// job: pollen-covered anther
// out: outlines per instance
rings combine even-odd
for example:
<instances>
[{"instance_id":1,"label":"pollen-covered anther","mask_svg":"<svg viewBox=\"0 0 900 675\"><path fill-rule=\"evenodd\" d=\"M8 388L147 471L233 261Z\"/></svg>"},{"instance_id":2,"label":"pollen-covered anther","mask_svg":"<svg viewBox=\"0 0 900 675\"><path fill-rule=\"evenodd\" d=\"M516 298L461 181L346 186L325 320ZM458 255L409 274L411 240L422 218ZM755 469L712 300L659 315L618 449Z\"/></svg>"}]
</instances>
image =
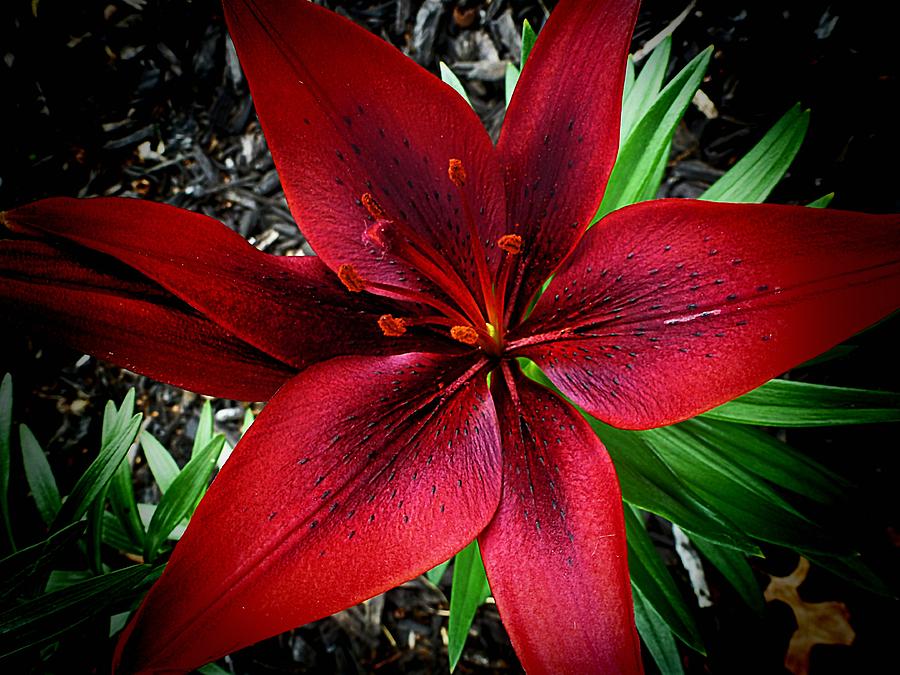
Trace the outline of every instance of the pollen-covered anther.
<instances>
[{"instance_id":1,"label":"pollen-covered anther","mask_svg":"<svg viewBox=\"0 0 900 675\"><path fill-rule=\"evenodd\" d=\"M467 179L467 173L460 159L450 159L448 167L448 175L451 181L458 187L462 187L465 183Z\"/></svg>"},{"instance_id":2,"label":"pollen-covered anther","mask_svg":"<svg viewBox=\"0 0 900 675\"><path fill-rule=\"evenodd\" d=\"M387 219L387 214L375 198L371 193L366 192L361 196L360 200L371 216L377 220Z\"/></svg>"},{"instance_id":3,"label":"pollen-covered anther","mask_svg":"<svg viewBox=\"0 0 900 675\"><path fill-rule=\"evenodd\" d=\"M363 291L366 287L366 284L353 265L347 264L341 264L338 269L338 275L340 280L349 291L356 293Z\"/></svg>"},{"instance_id":4,"label":"pollen-covered anther","mask_svg":"<svg viewBox=\"0 0 900 675\"><path fill-rule=\"evenodd\" d=\"M392 337L398 337L404 334L407 329L407 322L402 318L397 318L390 314L384 314L378 320L378 324L385 336Z\"/></svg>"},{"instance_id":5,"label":"pollen-covered anther","mask_svg":"<svg viewBox=\"0 0 900 675\"><path fill-rule=\"evenodd\" d=\"M511 234L507 234L499 237L497 244L500 249L511 255L518 255L522 252L523 241L521 235Z\"/></svg>"},{"instance_id":6,"label":"pollen-covered anther","mask_svg":"<svg viewBox=\"0 0 900 675\"><path fill-rule=\"evenodd\" d=\"M470 326L459 325L451 327L450 334L453 339L464 344L470 345L474 345L478 343L479 336L476 330Z\"/></svg>"}]
</instances>

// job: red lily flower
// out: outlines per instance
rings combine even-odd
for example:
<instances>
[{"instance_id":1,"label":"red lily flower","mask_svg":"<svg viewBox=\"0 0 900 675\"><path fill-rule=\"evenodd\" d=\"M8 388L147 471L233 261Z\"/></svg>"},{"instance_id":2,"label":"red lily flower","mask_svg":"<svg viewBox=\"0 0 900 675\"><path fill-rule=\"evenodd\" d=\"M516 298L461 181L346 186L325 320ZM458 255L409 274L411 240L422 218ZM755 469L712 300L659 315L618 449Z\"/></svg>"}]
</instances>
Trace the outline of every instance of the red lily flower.
<instances>
[{"instance_id":1,"label":"red lily flower","mask_svg":"<svg viewBox=\"0 0 900 675\"><path fill-rule=\"evenodd\" d=\"M625 62L637 1L561 2L541 33L520 80L496 148L470 108L453 91L391 47L340 17L304 1L225 0L226 15L293 213L320 257L284 259L265 255L210 218L159 205L121 199L45 200L4 213L7 228L27 238L1 242L2 301L11 314L70 343L149 375L199 391L242 399L272 399L217 477L171 559L120 642L116 666L123 671L186 671L251 643L349 606L423 573L478 537L492 591L514 646L528 672L641 672L640 649L633 622L621 498L612 464L601 442L571 404L522 376L516 358L532 358L564 394L593 415L620 427L640 429L678 422L725 402L846 338L896 308L900 294L900 219L795 207L728 205L682 200L651 201L616 211L588 232L615 158ZM530 302L551 274L555 278L529 315Z\"/></svg>"}]
</instances>

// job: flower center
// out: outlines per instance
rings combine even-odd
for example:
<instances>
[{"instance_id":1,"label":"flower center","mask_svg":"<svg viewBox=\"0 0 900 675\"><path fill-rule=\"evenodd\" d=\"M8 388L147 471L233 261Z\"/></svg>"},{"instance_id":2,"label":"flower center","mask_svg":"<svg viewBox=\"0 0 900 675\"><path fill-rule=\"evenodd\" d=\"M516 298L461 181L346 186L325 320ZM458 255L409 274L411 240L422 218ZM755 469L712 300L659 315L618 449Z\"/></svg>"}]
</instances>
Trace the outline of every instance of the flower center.
<instances>
[{"instance_id":1,"label":"flower center","mask_svg":"<svg viewBox=\"0 0 900 675\"><path fill-rule=\"evenodd\" d=\"M443 332L460 343L477 347L494 356L498 356L503 352L505 332L504 309L511 270L515 267L513 258L522 253L524 242L519 234L505 234L498 239L497 246L503 255L495 274L491 273L475 215L466 186L469 177L463 163L457 159L449 159L447 177L456 191L469 241L477 279L476 288L472 289L438 250L402 220L393 218L371 193L364 193L359 199L371 217L371 223L364 232L363 239L376 249L406 263L443 292L449 303L431 293L363 279L351 264L339 265L338 277L350 292L359 292L366 289L386 291L390 294L436 310L437 315L395 317L389 313L378 318L378 324L385 336L394 338L404 336L411 327L424 326Z\"/></svg>"}]
</instances>

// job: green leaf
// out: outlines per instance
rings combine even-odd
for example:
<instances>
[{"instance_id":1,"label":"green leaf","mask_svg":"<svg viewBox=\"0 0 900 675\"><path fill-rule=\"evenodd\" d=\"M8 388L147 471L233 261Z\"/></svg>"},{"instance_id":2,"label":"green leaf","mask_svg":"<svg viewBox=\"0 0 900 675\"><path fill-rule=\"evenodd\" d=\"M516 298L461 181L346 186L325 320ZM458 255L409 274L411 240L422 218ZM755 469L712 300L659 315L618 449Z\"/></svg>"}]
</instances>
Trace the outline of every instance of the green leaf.
<instances>
[{"instance_id":1,"label":"green leaf","mask_svg":"<svg viewBox=\"0 0 900 675\"><path fill-rule=\"evenodd\" d=\"M685 530L701 533L711 539L754 555L760 555L758 547L743 535L733 524L712 511L706 503L687 485L679 479L637 432L616 429L593 418L575 406L592 427L608 451L614 463L625 501L677 523ZM563 396L532 361L519 360L523 373L540 384Z\"/></svg>"},{"instance_id":2,"label":"green leaf","mask_svg":"<svg viewBox=\"0 0 900 675\"><path fill-rule=\"evenodd\" d=\"M231 675L231 672L221 667L214 663L210 663L203 666L196 670L203 675Z\"/></svg>"},{"instance_id":3,"label":"green leaf","mask_svg":"<svg viewBox=\"0 0 900 675\"><path fill-rule=\"evenodd\" d=\"M537 36L531 25L526 18L523 22L521 56L520 64L523 69L528 58L535 43Z\"/></svg>"},{"instance_id":4,"label":"green leaf","mask_svg":"<svg viewBox=\"0 0 900 675\"><path fill-rule=\"evenodd\" d=\"M52 570L46 583L44 593L51 593L73 585L80 582L90 579L94 577L94 573L88 570Z\"/></svg>"},{"instance_id":5,"label":"green leaf","mask_svg":"<svg viewBox=\"0 0 900 675\"><path fill-rule=\"evenodd\" d=\"M632 55L629 54L626 61L626 69L623 87L623 105L628 98L635 81L635 67Z\"/></svg>"},{"instance_id":6,"label":"green leaf","mask_svg":"<svg viewBox=\"0 0 900 675\"><path fill-rule=\"evenodd\" d=\"M660 158L664 157L676 128L704 76L712 51L711 47L704 50L670 81L636 125L620 148L602 203L594 219L596 221L612 211L628 204L634 203L641 195L646 193L654 178Z\"/></svg>"},{"instance_id":7,"label":"green leaf","mask_svg":"<svg viewBox=\"0 0 900 675\"><path fill-rule=\"evenodd\" d=\"M191 515L196 504L206 489L210 477L215 468L218 457L224 445L225 439L224 435L217 435L207 445L192 457L169 487L168 491L164 494L148 527L145 540L144 559L151 562L158 555L161 544L184 517Z\"/></svg>"},{"instance_id":8,"label":"green leaf","mask_svg":"<svg viewBox=\"0 0 900 675\"><path fill-rule=\"evenodd\" d=\"M836 555L800 549L797 551L813 563L842 578L856 585L879 595L896 599L895 593L872 571L859 554L853 553L846 555Z\"/></svg>"},{"instance_id":9,"label":"green leaf","mask_svg":"<svg viewBox=\"0 0 900 675\"><path fill-rule=\"evenodd\" d=\"M426 571L426 576L431 583L435 585L438 585L442 579L451 560L444 561L427 572Z\"/></svg>"},{"instance_id":10,"label":"green leaf","mask_svg":"<svg viewBox=\"0 0 900 675\"><path fill-rule=\"evenodd\" d=\"M845 357L857 350L858 346L847 344L836 345L836 346L825 352L795 367L794 370L801 368L805 368Z\"/></svg>"},{"instance_id":11,"label":"green leaf","mask_svg":"<svg viewBox=\"0 0 900 675\"><path fill-rule=\"evenodd\" d=\"M119 466L114 475L109 487L109 496L110 504L114 513L118 517L129 537L137 546L142 547L145 532L138 513L132 483L132 473L129 461L123 461Z\"/></svg>"},{"instance_id":12,"label":"green leaf","mask_svg":"<svg viewBox=\"0 0 900 675\"><path fill-rule=\"evenodd\" d=\"M143 552L143 547L137 545L133 542L117 517L108 511L104 511L103 516L102 539L105 544L115 550L130 554L137 556L141 556ZM145 505L138 505L141 507Z\"/></svg>"},{"instance_id":13,"label":"green leaf","mask_svg":"<svg viewBox=\"0 0 900 675\"><path fill-rule=\"evenodd\" d=\"M211 403L207 398L203 404L192 446L192 456L207 446L212 439L215 433L214 426L214 418Z\"/></svg>"},{"instance_id":14,"label":"green leaf","mask_svg":"<svg viewBox=\"0 0 900 675\"><path fill-rule=\"evenodd\" d=\"M831 192L807 204L807 207L812 208L826 208L830 204L834 197L836 193Z\"/></svg>"},{"instance_id":15,"label":"green leaf","mask_svg":"<svg viewBox=\"0 0 900 675\"><path fill-rule=\"evenodd\" d=\"M504 87L505 95L505 104L508 109L508 107L520 75L519 69L511 63L507 63L505 73Z\"/></svg>"},{"instance_id":16,"label":"green leaf","mask_svg":"<svg viewBox=\"0 0 900 675\"><path fill-rule=\"evenodd\" d=\"M24 423L18 427L26 479L40 515L44 523L48 525L53 522L61 507L61 499L57 485L51 469L43 450L31 431Z\"/></svg>"},{"instance_id":17,"label":"green leaf","mask_svg":"<svg viewBox=\"0 0 900 675\"><path fill-rule=\"evenodd\" d=\"M693 432L689 421L677 425L641 432L641 434L668 466L708 504L712 510L735 524L741 533L753 538L794 548L801 547L819 551L833 549L836 544L836 536L799 514L796 509L756 476L744 468L740 460L716 453L717 443Z\"/></svg>"},{"instance_id":18,"label":"green leaf","mask_svg":"<svg viewBox=\"0 0 900 675\"><path fill-rule=\"evenodd\" d=\"M778 486L822 503L834 503L850 486L849 482L766 432L752 427L731 424L698 417L684 424L684 428L705 439L718 457L718 461L725 461L738 465L741 469Z\"/></svg>"},{"instance_id":19,"label":"green leaf","mask_svg":"<svg viewBox=\"0 0 900 675\"><path fill-rule=\"evenodd\" d=\"M78 540L85 530L86 522L78 521L54 533L44 540L21 550L0 560L0 601L20 593L23 588L41 578L46 570L51 566L59 555L65 551L66 547Z\"/></svg>"},{"instance_id":20,"label":"green leaf","mask_svg":"<svg viewBox=\"0 0 900 675\"><path fill-rule=\"evenodd\" d=\"M633 507L625 507L624 512L628 549L628 561L632 585L637 588L645 599L676 636L693 649L701 654L705 653L702 638L690 611L649 537L639 514L634 511Z\"/></svg>"},{"instance_id":21,"label":"green leaf","mask_svg":"<svg viewBox=\"0 0 900 675\"><path fill-rule=\"evenodd\" d=\"M140 503L138 506L139 513L143 523L148 527L153 518L158 506L157 504L152 504ZM190 518L184 518L168 535L166 540L173 541L177 541L181 539L189 523Z\"/></svg>"},{"instance_id":22,"label":"green leaf","mask_svg":"<svg viewBox=\"0 0 900 675\"><path fill-rule=\"evenodd\" d=\"M458 77L454 74L447 64L442 61L439 64L442 81L452 87L470 106L472 105L462 84Z\"/></svg>"},{"instance_id":23,"label":"green leaf","mask_svg":"<svg viewBox=\"0 0 900 675\"><path fill-rule=\"evenodd\" d=\"M769 131L758 144L712 185L700 198L706 200L728 202L763 202L784 175L799 150L809 125L809 110L801 111L799 105L795 104Z\"/></svg>"},{"instance_id":24,"label":"green leaf","mask_svg":"<svg viewBox=\"0 0 900 675\"><path fill-rule=\"evenodd\" d=\"M639 120L647 111L659 95L668 65L672 41L671 36L667 36L652 52L630 89L628 96L623 100L622 119L620 129L620 143L624 142ZM629 62L633 65L633 61L629 56Z\"/></svg>"},{"instance_id":25,"label":"green leaf","mask_svg":"<svg viewBox=\"0 0 900 675\"><path fill-rule=\"evenodd\" d=\"M99 454L78 481L64 503L53 523L54 529L80 519L99 496L104 495L110 481L124 459L131 444L135 439L142 420L142 416L139 412L126 423L116 423L109 426L110 434L116 434L104 437ZM127 404L123 403L123 411Z\"/></svg>"},{"instance_id":26,"label":"green leaf","mask_svg":"<svg viewBox=\"0 0 900 675\"><path fill-rule=\"evenodd\" d=\"M10 550L15 551L16 547L13 536L8 501L8 490L10 471L11 449L12 409L13 397L12 376L6 372L0 384L0 512L6 537Z\"/></svg>"},{"instance_id":27,"label":"green leaf","mask_svg":"<svg viewBox=\"0 0 900 675\"><path fill-rule=\"evenodd\" d=\"M657 665L662 675L683 675L683 670L676 643L671 630L642 595L638 589L632 587L635 615L635 623L640 636Z\"/></svg>"},{"instance_id":28,"label":"green leaf","mask_svg":"<svg viewBox=\"0 0 900 675\"><path fill-rule=\"evenodd\" d=\"M107 512L105 506L109 486L108 482L92 501L86 513L86 519L88 524L86 553L92 570L99 575L103 572L101 553L101 546L103 539L104 519Z\"/></svg>"},{"instance_id":29,"label":"green leaf","mask_svg":"<svg viewBox=\"0 0 900 675\"><path fill-rule=\"evenodd\" d=\"M160 442L148 432L144 431L140 436L140 442L146 460L161 493L165 493L178 475L180 470L175 460Z\"/></svg>"},{"instance_id":30,"label":"green leaf","mask_svg":"<svg viewBox=\"0 0 900 675\"><path fill-rule=\"evenodd\" d=\"M245 412L242 424L240 431L240 436L243 437L247 432L255 420L255 416L249 407Z\"/></svg>"},{"instance_id":31,"label":"green leaf","mask_svg":"<svg viewBox=\"0 0 900 675\"><path fill-rule=\"evenodd\" d=\"M756 613L761 616L764 611L765 604L762 592L751 567L742 553L726 548L697 535L692 535L691 541L701 554L715 566L748 606Z\"/></svg>"},{"instance_id":32,"label":"green leaf","mask_svg":"<svg viewBox=\"0 0 900 675\"><path fill-rule=\"evenodd\" d=\"M477 541L474 541L456 555L455 559L451 591L448 627L448 653L451 673L455 668L460 657L477 608L484 603L490 592Z\"/></svg>"},{"instance_id":33,"label":"green leaf","mask_svg":"<svg viewBox=\"0 0 900 675\"><path fill-rule=\"evenodd\" d=\"M136 565L93 578L19 604L0 613L0 659L27 649L49 643L86 622L105 613L118 604L131 601L162 572L162 567L154 569L147 565Z\"/></svg>"},{"instance_id":34,"label":"green leaf","mask_svg":"<svg viewBox=\"0 0 900 675\"><path fill-rule=\"evenodd\" d=\"M744 424L763 425L783 427L809 427L892 422L900 422L900 393L838 387L775 379L734 400L705 413L705 417Z\"/></svg>"}]
</instances>

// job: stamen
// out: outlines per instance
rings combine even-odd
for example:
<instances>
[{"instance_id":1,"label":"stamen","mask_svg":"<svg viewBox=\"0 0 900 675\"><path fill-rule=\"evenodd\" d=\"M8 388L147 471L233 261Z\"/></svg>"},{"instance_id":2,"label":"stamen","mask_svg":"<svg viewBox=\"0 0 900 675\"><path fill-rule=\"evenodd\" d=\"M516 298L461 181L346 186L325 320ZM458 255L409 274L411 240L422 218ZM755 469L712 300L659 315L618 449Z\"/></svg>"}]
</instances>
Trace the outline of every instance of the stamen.
<instances>
[{"instance_id":1,"label":"stamen","mask_svg":"<svg viewBox=\"0 0 900 675\"><path fill-rule=\"evenodd\" d=\"M456 325L451 328L450 335L455 340L468 345L474 345L478 343L478 332L470 326L462 325Z\"/></svg>"},{"instance_id":2,"label":"stamen","mask_svg":"<svg viewBox=\"0 0 900 675\"><path fill-rule=\"evenodd\" d=\"M366 284L354 267L349 264L341 264L338 269L338 275L340 280L349 291L356 293L363 291L366 287Z\"/></svg>"},{"instance_id":3,"label":"stamen","mask_svg":"<svg viewBox=\"0 0 900 675\"><path fill-rule=\"evenodd\" d=\"M449 159L448 174L451 181L458 187L464 186L467 179L467 174L461 160L457 159Z\"/></svg>"},{"instance_id":4,"label":"stamen","mask_svg":"<svg viewBox=\"0 0 900 675\"><path fill-rule=\"evenodd\" d=\"M521 235L511 234L507 234L500 237L498 241L498 247L502 250L511 255L517 255L521 253L523 243Z\"/></svg>"},{"instance_id":5,"label":"stamen","mask_svg":"<svg viewBox=\"0 0 900 675\"><path fill-rule=\"evenodd\" d=\"M361 197L361 201L371 216L377 220L382 220L387 219L387 214L371 193L366 192Z\"/></svg>"},{"instance_id":6,"label":"stamen","mask_svg":"<svg viewBox=\"0 0 900 675\"><path fill-rule=\"evenodd\" d=\"M378 324L385 336L392 337L398 337L404 334L407 329L407 322L402 318L395 318L392 314L387 314L381 316L378 320Z\"/></svg>"}]
</instances>

